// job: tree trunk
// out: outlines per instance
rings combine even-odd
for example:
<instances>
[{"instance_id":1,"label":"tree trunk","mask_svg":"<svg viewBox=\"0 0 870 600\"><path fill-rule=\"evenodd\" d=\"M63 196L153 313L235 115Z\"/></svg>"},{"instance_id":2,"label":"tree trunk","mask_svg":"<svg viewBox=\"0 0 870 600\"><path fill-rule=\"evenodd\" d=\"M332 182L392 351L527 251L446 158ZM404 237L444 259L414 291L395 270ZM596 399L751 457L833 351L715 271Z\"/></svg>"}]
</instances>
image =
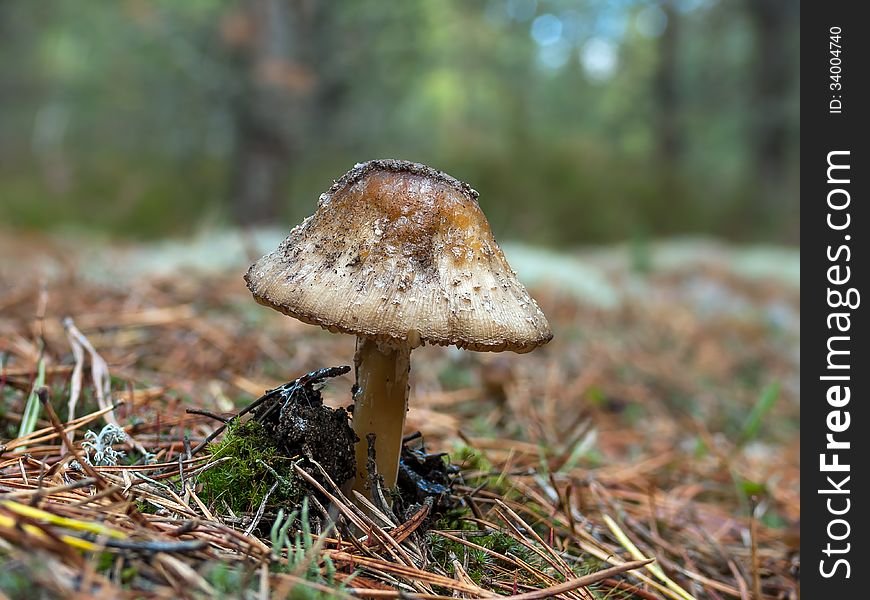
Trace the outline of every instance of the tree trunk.
<instances>
[{"instance_id":1,"label":"tree trunk","mask_svg":"<svg viewBox=\"0 0 870 600\"><path fill-rule=\"evenodd\" d=\"M776 217L784 194L789 162L789 125L787 109L784 105L793 82L795 45L789 43L789 36L793 31L799 5L791 0L751 0L745 3L755 30L755 48L752 79L751 146L755 183L760 195L760 205L763 220L768 221Z\"/></svg>"},{"instance_id":2,"label":"tree trunk","mask_svg":"<svg viewBox=\"0 0 870 600\"><path fill-rule=\"evenodd\" d=\"M295 141L299 136L314 78L304 61L305 37L311 12L304 0L243 0L240 13L230 16L238 23L225 28L224 36L239 47L243 87L236 106L236 155L231 189L233 213L238 223L249 224L272 222L279 215L283 192L283 182L295 151Z\"/></svg>"},{"instance_id":3,"label":"tree trunk","mask_svg":"<svg viewBox=\"0 0 870 600\"><path fill-rule=\"evenodd\" d=\"M665 170L674 171L679 161L683 150L684 142L679 120L680 102L678 86L678 55L679 15L670 0L666 0L660 5L667 18L667 26L660 36L658 44L658 61L654 75L655 121L656 146L658 159Z\"/></svg>"}]
</instances>

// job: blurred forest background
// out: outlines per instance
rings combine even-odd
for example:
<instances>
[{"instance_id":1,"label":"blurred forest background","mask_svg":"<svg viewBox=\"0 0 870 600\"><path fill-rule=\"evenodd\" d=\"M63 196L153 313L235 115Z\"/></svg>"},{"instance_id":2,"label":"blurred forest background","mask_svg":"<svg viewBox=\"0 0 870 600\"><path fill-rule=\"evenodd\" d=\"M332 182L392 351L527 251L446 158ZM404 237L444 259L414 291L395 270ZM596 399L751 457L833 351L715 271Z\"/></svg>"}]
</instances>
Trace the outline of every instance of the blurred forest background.
<instances>
[{"instance_id":1,"label":"blurred forest background","mask_svg":"<svg viewBox=\"0 0 870 600\"><path fill-rule=\"evenodd\" d=\"M426 162L473 184L498 235L558 247L638 237L702 233L740 241L798 242L799 219L799 3L788 0L532 0L319 2L312 0L150 0L44 2L0 0L0 203L4 227L59 230L80 229L136 238L184 234L206 225L259 224L290 226L312 212L319 193L356 162L381 156Z\"/></svg>"}]
</instances>

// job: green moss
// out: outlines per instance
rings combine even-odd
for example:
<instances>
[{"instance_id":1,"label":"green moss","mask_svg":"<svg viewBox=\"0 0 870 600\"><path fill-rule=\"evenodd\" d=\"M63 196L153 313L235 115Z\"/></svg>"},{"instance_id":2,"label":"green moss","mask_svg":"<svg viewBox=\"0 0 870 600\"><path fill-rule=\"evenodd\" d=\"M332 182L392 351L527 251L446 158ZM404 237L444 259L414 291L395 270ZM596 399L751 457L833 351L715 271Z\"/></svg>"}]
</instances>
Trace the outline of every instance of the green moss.
<instances>
[{"instance_id":1,"label":"green moss","mask_svg":"<svg viewBox=\"0 0 870 600\"><path fill-rule=\"evenodd\" d=\"M228 506L234 513L248 513L256 511L270 489L277 481L278 485L267 501L267 509L298 505L305 493L292 468L292 457L283 456L271 438L258 422L249 421L245 423L230 426L221 441L210 445L212 460L227 458L199 475L199 480L202 484L202 496L210 506Z\"/></svg>"},{"instance_id":2,"label":"green moss","mask_svg":"<svg viewBox=\"0 0 870 600\"><path fill-rule=\"evenodd\" d=\"M463 473L464 483L471 487L477 487L482 485L485 490L498 494L504 499L512 499L517 496L509 479L500 472L495 470L492 464L482 452L465 445L459 445L451 454L450 464L458 465Z\"/></svg>"},{"instance_id":3,"label":"green moss","mask_svg":"<svg viewBox=\"0 0 870 600\"><path fill-rule=\"evenodd\" d=\"M459 465L463 472L475 471L480 472L488 472L492 470L493 466L487 459L483 453L469 446L463 444L455 448L451 455L451 463Z\"/></svg>"},{"instance_id":4,"label":"green moss","mask_svg":"<svg viewBox=\"0 0 870 600\"><path fill-rule=\"evenodd\" d=\"M134 503L137 509L140 513L147 514L157 514L158 508L153 504L141 499L135 499Z\"/></svg>"},{"instance_id":5,"label":"green moss","mask_svg":"<svg viewBox=\"0 0 870 600\"><path fill-rule=\"evenodd\" d=\"M249 586L253 578L246 576L241 569L231 567L225 563L219 562L211 562L204 569L204 577L213 588L218 595L230 595L230 597L241 597L243 589Z\"/></svg>"},{"instance_id":6,"label":"green moss","mask_svg":"<svg viewBox=\"0 0 870 600\"><path fill-rule=\"evenodd\" d=\"M488 553L445 538L435 533L428 535L429 548L433 561L449 574L454 574L453 559L458 560L472 580L486 588L487 580L498 580L508 583L516 576L516 581L523 582L533 586L539 586L539 581L530 578L532 574L525 569L518 569L512 564ZM564 575L554 569L538 554L507 534L499 531L485 533L478 531L469 531L465 535L469 541L481 547L520 561L558 581L565 581ZM589 557L575 563L569 563L575 576L583 576L610 566L596 559ZM593 585L589 590L596 599L609 600L635 598L630 593L609 589L602 594ZM474 526L465 521L468 526Z\"/></svg>"},{"instance_id":7,"label":"green moss","mask_svg":"<svg viewBox=\"0 0 870 600\"><path fill-rule=\"evenodd\" d=\"M512 565L485 552L445 538L437 534L430 534L429 538L431 555L434 561L447 572L453 574L453 566L452 562L454 557L463 565L469 576L480 585L484 578L497 577L505 568L514 569ZM550 569L538 555L508 535L501 532L493 532L468 538L472 542L482 547L504 555L519 559L549 573Z\"/></svg>"},{"instance_id":8,"label":"green moss","mask_svg":"<svg viewBox=\"0 0 870 600\"><path fill-rule=\"evenodd\" d=\"M121 580L122 584L127 585L131 583L138 575L138 568L130 566L122 569L121 574Z\"/></svg>"},{"instance_id":9,"label":"green moss","mask_svg":"<svg viewBox=\"0 0 870 600\"><path fill-rule=\"evenodd\" d=\"M37 557L31 558L21 554L16 558L6 555L4 551L0 549L0 594L13 600L53 599L60 597L44 583L50 576L45 561L40 561Z\"/></svg>"},{"instance_id":10,"label":"green moss","mask_svg":"<svg viewBox=\"0 0 870 600\"><path fill-rule=\"evenodd\" d=\"M109 571L112 567L114 563L115 555L109 552L101 552L97 558L96 563L96 570L99 572L105 572Z\"/></svg>"},{"instance_id":11,"label":"green moss","mask_svg":"<svg viewBox=\"0 0 870 600\"><path fill-rule=\"evenodd\" d=\"M0 574L0 591L12 598L24 598L26 593L33 591L33 584L29 579L26 574L19 569L13 570L8 570L4 564L3 570Z\"/></svg>"}]
</instances>

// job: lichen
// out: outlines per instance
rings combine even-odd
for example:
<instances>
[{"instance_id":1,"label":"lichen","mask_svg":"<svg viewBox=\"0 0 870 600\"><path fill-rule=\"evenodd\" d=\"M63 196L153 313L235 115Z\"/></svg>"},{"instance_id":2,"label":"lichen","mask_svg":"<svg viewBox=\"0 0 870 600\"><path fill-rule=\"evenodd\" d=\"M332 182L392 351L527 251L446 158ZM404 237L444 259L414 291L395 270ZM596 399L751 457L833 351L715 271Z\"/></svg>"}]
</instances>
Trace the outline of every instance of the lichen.
<instances>
[{"instance_id":1,"label":"lichen","mask_svg":"<svg viewBox=\"0 0 870 600\"><path fill-rule=\"evenodd\" d=\"M125 458L125 452L114 450L113 445L126 442L128 438L127 434L119 426L110 423L104 426L98 434L90 430L85 432L82 444L82 459L88 464L94 466L116 466L119 460ZM76 459L70 462L70 468L80 471L84 470Z\"/></svg>"}]
</instances>

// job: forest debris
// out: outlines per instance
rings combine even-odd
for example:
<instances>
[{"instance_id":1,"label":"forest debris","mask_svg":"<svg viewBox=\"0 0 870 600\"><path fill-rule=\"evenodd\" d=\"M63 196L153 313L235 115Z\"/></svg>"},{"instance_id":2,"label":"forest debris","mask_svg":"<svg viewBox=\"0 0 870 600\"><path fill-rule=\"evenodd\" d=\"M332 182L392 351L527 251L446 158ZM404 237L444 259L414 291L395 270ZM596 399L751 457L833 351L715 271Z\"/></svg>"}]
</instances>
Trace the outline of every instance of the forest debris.
<instances>
[{"instance_id":1,"label":"forest debris","mask_svg":"<svg viewBox=\"0 0 870 600\"><path fill-rule=\"evenodd\" d=\"M789 318L765 325L765 311L739 313L731 309L774 302L789 314L799 314L799 294L788 285L705 268L696 266L650 273L637 297L627 294L620 309L601 311L547 288L535 292L559 334L548 349L517 361L505 353L503 385L511 403L536 403L535 410L502 410L503 419L488 419L502 400L481 393L480 378L488 357L420 349L414 377L419 416L412 423L426 435L427 448L448 451L461 472L448 497L462 506L442 516L426 515L423 506L377 524L361 514L330 484L321 485L337 502L311 512L323 520L332 512L335 530L312 530L325 546L312 565L320 575L268 572L270 591L300 580L322 587L335 555L333 587L350 578L338 593L367 597L445 597L471 593L467 580L457 581L448 555L452 552L479 593L552 595L554 586L633 560L603 517L615 518L642 556L655 556L675 583L699 596L748 597L758 585L765 599L797 595L799 562L798 355L799 328ZM245 574L272 559L270 540L259 531L243 536L254 513L235 512L203 495L201 478L224 460L184 449L187 435L195 448L222 424L203 414L185 414L188 407L224 416L252 401L285 373L302 373L351 355L353 343L311 328L282 325L280 318L239 319L237 308L247 301L234 273L225 279L181 286L145 277L118 287L72 277L49 280L43 293L37 281L0 285L0 391L4 400L0 418L6 454L0 455L0 501L13 500L59 517L119 530L134 547L100 546L107 564L89 566L91 589L118 598L130 591L154 597L177 597L174 585L199 584L165 563L157 570L148 557L159 549L194 569L214 589L221 580L244 586ZM108 410L159 462L96 467L90 476L72 472L60 457L61 435L44 410L31 435L15 436L38 367L39 339L44 334L45 383L61 403L50 402L68 439L77 430L101 431ZM0 564L28 577L34 588L67 597L82 581L83 555L60 536L95 544L80 531L35 518L25 530L0 525ZM85 355L75 421L65 418L76 357L60 322L70 314L112 371L115 404L99 410ZM642 567L592 584L599 595L681 598ZM779 382L779 396L752 425L754 439L742 444L747 416L772 381ZM721 293L736 297L703 314L684 309L687 301ZM320 390L326 406L347 406L349 381ZM583 437L594 430L594 441L566 462L567 440ZM115 315L171 307L162 319L115 319ZM540 541L560 555L576 576L562 578L549 562L556 560ZM38 298L46 293L44 328L32 326ZM215 405L212 382L220 382L231 406ZM135 343L117 343L120 329L136 334ZM619 261L611 261L607 276L620 283ZM743 501L757 495L756 513L745 512ZM258 529L274 517L266 507ZM41 578L37 562L55 575ZM130 519L128 505L134 505L141 517ZM526 525L512 518L500 502L516 513ZM698 280L716 282L699 292ZM20 518L0 505L0 515ZM81 455L82 435L72 445ZM468 432L463 442L456 423Z\"/></svg>"}]
</instances>

